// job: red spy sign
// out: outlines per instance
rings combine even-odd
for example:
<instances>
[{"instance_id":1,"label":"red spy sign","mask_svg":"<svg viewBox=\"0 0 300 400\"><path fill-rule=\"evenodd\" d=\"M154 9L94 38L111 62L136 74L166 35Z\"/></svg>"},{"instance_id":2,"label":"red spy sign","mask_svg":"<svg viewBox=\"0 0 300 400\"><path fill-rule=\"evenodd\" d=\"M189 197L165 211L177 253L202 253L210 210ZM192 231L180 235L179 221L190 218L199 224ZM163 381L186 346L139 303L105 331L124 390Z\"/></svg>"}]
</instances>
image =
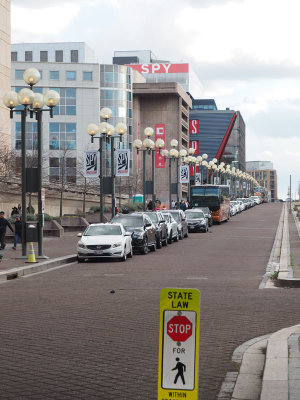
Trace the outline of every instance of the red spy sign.
<instances>
[{"instance_id":1,"label":"red spy sign","mask_svg":"<svg viewBox=\"0 0 300 400\"><path fill-rule=\"evenodd\" d=\"M189 123L189 130L190 134L199 134L199 120L190 120Z\"/></svg>"},{"instance_id":2,"label":"red spy sign","mask_svg":"<svg viewBox=\"0 0 300 400\"><path fill-rule=\"evenodd\" d=\"M155 143L157 139L163 139L165 142L165 124L156 124L155 127ZM165 168L165 161L164 157L160 154L158 150L156 151L155 152L155 168Z\"/></svg>"},{"instance_id":3,"label":"red spy sign","mask_svg":"<svg viewBox=\"0 0 300 400\"><path fill-rule=\"evenodd\" d=\"M194 141L190 141L189 146L195 150L194 155L199 155L199 141L197 140L192 140Z\"/></svg>"},{"instance_id":4,"label":"red spy sign","mask_svg":"<svg viewBox=\"0 0 300 400\"><path fill-rule=\"evenodd\" d=\"M193 331L192 328L193 326L189 319L185 316L174 316L167 324L167 333L168 335L173 341L178 342L184 342L191 336Z\"/></svg>"},{"instance_id":5,"label":"red spy sign","mask_svg":"<svg viewBox=\"0 0 300 400\"><path fill-rule=\"evenodd\" d=\"M146 74L151 73L149 74L158 73L167 73L165 74L174 73L188 73L189 71L189 64L185 63L180 64L158 63L149 64L135 64L125 65L132 68L136 70L140 73L142 74Z\"/></svg>"}]
</instances>

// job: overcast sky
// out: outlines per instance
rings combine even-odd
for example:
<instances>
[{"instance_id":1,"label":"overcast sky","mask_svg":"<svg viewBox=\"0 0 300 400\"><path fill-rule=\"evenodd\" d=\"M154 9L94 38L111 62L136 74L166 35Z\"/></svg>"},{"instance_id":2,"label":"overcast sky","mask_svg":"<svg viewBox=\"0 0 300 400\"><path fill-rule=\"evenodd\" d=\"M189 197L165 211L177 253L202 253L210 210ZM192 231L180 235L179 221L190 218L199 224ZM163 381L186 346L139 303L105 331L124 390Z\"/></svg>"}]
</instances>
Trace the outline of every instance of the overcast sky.
<instances>
[{"instance_id":1,"label":"overcast sky","mask_svg":"<svg viewBox=\"0 0 300 400\"><path fill-rule=\"evenodd\" d=\"M246 123L246 160L269 160L273 162L278 174L279 186L279 197L286 198L290 173L293 181L292 193L297 192L300 167L300 53L299 49L300 26L299 22L300 8L300 0L93 0L55 0L43 2L39 0L12 0L12 42L84 41L94 49L99 62L110 63L115 50L151 49L158 58L178 62L183 61L191 63L203 85L203 98L214 98L219 109L230 108L240 111Z\"/></svg>"}]
</instances>

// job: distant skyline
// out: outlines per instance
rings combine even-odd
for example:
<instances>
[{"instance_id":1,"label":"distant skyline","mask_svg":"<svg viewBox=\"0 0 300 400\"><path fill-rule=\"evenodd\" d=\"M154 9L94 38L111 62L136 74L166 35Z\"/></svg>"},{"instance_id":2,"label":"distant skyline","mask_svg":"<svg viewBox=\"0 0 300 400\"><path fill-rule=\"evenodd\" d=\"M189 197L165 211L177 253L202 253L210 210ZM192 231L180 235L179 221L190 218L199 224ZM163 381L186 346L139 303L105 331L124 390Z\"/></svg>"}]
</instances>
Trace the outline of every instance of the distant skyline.
<instances>
[{"instance_id":1,"label":"distant skyline","mask_svg":"<svg viewBox=\"0 0 300 400\"><path fill-rule=\"evenodd\" d=\"M167 59L173 62L189 62L197 74L203 86L202 98L214 98L219 109L231 108L240 111L246 124L246 159L250 161L257 160L267 160L272 162L278 174L278 196L286 199L290 173L293 177L292 193L297 192L299 176L300 142L300 54L297 50L300 27L299 22L300 2L296 0L234 0L125 0L53 0L49 3L36 0L12 0L12 42L36 42L83 41L93 48L100 63L111 63L114 50L150 49L161 59Z\"/></svg>"}]
</instances>

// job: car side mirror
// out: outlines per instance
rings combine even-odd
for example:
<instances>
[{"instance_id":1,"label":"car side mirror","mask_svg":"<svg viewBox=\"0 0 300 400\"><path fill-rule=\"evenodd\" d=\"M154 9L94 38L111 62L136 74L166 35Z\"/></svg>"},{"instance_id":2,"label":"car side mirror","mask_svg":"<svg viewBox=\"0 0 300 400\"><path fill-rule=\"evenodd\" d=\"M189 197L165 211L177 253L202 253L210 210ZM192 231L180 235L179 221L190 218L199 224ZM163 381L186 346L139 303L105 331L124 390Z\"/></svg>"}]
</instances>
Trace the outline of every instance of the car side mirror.
<instances>
[{"instance_id":1,"label":"car side mirror","mask_svg":"<svg viewBox=\"0 0 300 400\"><path fill-rule=\"evenodd\" d=\"M151 227L152 225L152 223L146 223L145 227Z\"/></svg>"},{"instance_id":2,"label":"car side mirror","mask_svg":"<svg viewBox=\"0 0 300 400\"><path fill-rule=\"evenodd\" d=\"M129 232L125 232L124 236L131 236L131 233Z\"/></svg>"},{"instance_id":3,"label":"car side mirror","mask_svg":"<svg viewBox=\"0 0 300 400\"><path fill-rule=\"evenodd\" d=\"M82 237L82 233L78 233L77 236L78 237Z\"/></svg>"}]
</instances>

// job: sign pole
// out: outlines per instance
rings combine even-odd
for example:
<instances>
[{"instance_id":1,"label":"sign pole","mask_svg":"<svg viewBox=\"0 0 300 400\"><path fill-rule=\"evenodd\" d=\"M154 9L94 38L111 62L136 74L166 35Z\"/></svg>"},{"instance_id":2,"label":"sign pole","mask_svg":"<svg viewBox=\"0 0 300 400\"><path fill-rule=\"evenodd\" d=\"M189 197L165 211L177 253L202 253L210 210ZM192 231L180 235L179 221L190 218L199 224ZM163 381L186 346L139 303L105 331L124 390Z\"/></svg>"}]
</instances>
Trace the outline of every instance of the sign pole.
<instances>
[{"instance_id":1,"label":"sign pole","mask_svg":"<svg viewBox=\"0 0 300 400\"><path fill-rule=\"evenodd\" d=\"M160 303L160 324L159 347L158 386L158 400L171 400L174 398L186 398L189 400L198 400L198 379L199 357L199 340L200 318L200 292L196 289L165 288L161 290Z\"/></svg>"}]
</instances>

